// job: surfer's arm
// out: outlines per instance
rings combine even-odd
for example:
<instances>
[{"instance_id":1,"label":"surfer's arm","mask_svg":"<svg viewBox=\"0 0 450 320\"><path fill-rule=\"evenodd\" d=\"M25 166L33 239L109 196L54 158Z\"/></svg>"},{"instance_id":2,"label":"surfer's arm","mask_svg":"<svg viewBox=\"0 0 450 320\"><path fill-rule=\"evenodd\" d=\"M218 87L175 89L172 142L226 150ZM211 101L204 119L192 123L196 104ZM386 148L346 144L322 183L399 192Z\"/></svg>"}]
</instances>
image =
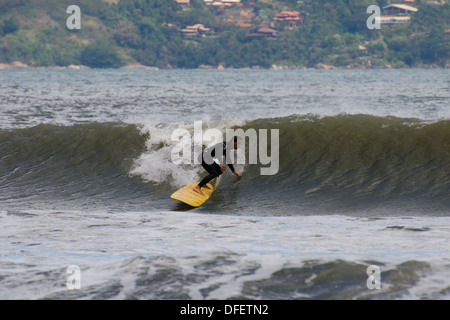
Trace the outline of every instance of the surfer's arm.
<instances>
[{"instance_id":1,"label":"surfer's arm","mask_svg":"<svg viewBox=\"0 0 450 320\"><path fill-rule=\"evenodd\" d=\"M233 174L239 177L241 177L241 173L240 175L237 171L236 172L233 165L232 164L228 164L229 167ZM224 172L226 167L224 166L226 165L222 164L221 165L222 172Z\"/></svg>"},{"instance_id":2,"label":"surfer's arm","mask_svg":"<svg viewBox=\"0 0 450 320\"><path fill-rule=\"evenodd\" d=\"M229 152L232 150L227 148L226 147L226 151L225 149L223 155L224 159L224 163L226 163L234 175L238 176L240 177L241 175L237 172L236 171L233 164L231 163L227 163L227 161L228 158L232 159L231 158L231 156Z\"/></svg>"},{"instance_id":3,"label":"surfer's arm","mask_svg":"<svg viewBox=\"0 0 450 320\"><path fill-rule=\"evenodd\" d=\"M241 177L241 174L235 171L233 171L233 174L239 177Z\"/></svg>"},{"instance_id":4,"label":"surfer's arm","mask_svg":"<svg viewBox=\"0 0 450 320\"><path fill-rule=\"evenodd\" d=\"M235 169L233 164L229 163L230 164L227 164L230 169L234 175L238 176L239 177L241 176Z\"/></svg>"}]
</instances>

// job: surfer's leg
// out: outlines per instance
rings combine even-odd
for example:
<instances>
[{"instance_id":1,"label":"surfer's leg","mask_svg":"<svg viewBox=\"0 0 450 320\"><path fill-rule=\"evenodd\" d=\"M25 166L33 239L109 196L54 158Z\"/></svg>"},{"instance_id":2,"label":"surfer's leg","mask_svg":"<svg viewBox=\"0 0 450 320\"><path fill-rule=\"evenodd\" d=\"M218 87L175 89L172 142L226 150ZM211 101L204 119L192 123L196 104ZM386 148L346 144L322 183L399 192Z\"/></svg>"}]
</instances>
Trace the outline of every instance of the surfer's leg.
<instances>
[{"instance_id":1,"label":"surfer's leg","mask_svg":"<svg viewBox=\"0 0 450 320\"><path fill-rule=\"evenodd\" d=\"M203 187L209 182L217 176L218 175L215 175L211 174L207 176L197 185L201 188Z\"/></svg>"},{"instance_id":2,"label":"surfer's leg","mask_svg":"<svg viewBox=\"0 0 450 320\"><path fill-rule=\"evenodd\" d=\"M219 176L222 172L220 169L220 166L219 166L215 163L211 165L205 164L207 163L202 162L202 165L209 174L208 176L207 176L198 184L199 188L205 187L209 189L211 188L206 184L209 182L213 179Z\"/></svg>"},{"instance_id":3,"label":"surfer's leg","mask_svg":"<svg viewBox=\"0 0 450 320\"><path fill-rule=\"evenodd\" d=\"M205 188L210 190L213 188L211 188L209 183L207 183L202 186Z\"/></svg>"},{"instance_id":4,"label":"surfer's leg","mask_svg":"<svg viewBox=\"0 0 450 320\"><path fill-rule=\"evenodd\" d=\"M213 168L206 164L207 163L202 162L202 165L209 174L204 178L203 179L198 185L193 188L194 191L204 196L204 194L201 190L202 187L207 183L214 178L214 172Z\"/></svg>"},{"instance_id":5,"label":"surfer's leg","mask_svg":"<svg viewBox=\"0 0 450 320\"><path fill-rule=\"evenodd\" d=\"M202 195L203 197L204 195L204 194L201 190L201 186L200 188L198 184L197 186L194 187L193 190L198 193Z\"/></svg>"}]
</instances>

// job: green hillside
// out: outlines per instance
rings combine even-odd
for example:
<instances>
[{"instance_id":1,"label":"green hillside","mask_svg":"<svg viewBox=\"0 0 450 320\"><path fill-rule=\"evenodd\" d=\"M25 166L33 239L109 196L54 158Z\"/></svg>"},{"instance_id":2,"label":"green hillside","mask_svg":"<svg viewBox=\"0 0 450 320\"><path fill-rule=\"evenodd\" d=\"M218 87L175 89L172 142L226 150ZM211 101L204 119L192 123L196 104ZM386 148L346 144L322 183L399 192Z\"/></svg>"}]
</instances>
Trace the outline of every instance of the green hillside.
<instances>
[{"instance_id":1,"label":"green hillside","mask_svg":"<svg viewBox=\"0 0 450 320\"><path fill-rule=\"evenodd\" d=\"M258 0L250 1L242 0L241 4L228 7L206 6L203 0L191 0L190 7L184 8L171 0L0 0L0 62L5 64L19 61L31 66L54 66L85 65L91 67L118 67L133 64L163 68L234 67L312 67L316 66L355 67L381 67L389 65L395 67L449 66L450 38L450 4L416 0L414 6L419 10L411 15L408 23L392 25L382 25L381 29L368 30L366 23L371 14L366 13L367 7L374 4L384 8L389 1L367 0ZM65 22L72 14L65 12L70 5L78 5L81 10L81 29L68 30ZM284 11L297 11L303 19L293 26L276 20L276 15ZM205 27L188 34L189 26L201 25ZM262 30L275 30L270 34L264 34Z\"/></svg>"}]
</instances>

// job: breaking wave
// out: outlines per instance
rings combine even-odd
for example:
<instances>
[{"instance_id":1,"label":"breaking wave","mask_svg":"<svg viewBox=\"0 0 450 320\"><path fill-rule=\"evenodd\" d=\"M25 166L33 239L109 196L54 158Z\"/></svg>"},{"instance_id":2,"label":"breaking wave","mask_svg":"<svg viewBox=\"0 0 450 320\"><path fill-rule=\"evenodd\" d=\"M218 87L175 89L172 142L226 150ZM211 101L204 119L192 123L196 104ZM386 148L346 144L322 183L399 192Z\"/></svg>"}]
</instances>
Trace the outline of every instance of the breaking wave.
<instances>
[{"instance_id":1,"label":"breaking wave","mask_svg":"<svg viewBox=\"0 0 450 320\"><path fill-rule=\"evenodd\" d=\"M354 205L395 201L425 201L432 207L449 208L450 174L450 120L427 122L421 120L363 115L341 115L329 117L308 115L256 120L245 122L225 120L216 123L209 121L204 128L232 129L279 129L279 169L276 175L261 175L261 165L248 163L250 141L246 139L246 165L238 165L238 170L244 173L241 180L226 174L220 191L211 205L223 208L241 207L244 201L248 207L254 204L273 206L273 199L284 202L283 207L296 206L300 203ZM41 197L74 201L88 198L103 201L127 201L135 204L152 202L155 206L167 206L169 196L177 188L194 181L204 174L199 164L174 164L171 160L171 152L174 146L170 136L174 129L182 127L192 132L194 124L162 124L156 125L113 123L95 123L69 126L43 125L29 128L0 131L0 181L3 201Z\"/></svg>"}]
</instances>

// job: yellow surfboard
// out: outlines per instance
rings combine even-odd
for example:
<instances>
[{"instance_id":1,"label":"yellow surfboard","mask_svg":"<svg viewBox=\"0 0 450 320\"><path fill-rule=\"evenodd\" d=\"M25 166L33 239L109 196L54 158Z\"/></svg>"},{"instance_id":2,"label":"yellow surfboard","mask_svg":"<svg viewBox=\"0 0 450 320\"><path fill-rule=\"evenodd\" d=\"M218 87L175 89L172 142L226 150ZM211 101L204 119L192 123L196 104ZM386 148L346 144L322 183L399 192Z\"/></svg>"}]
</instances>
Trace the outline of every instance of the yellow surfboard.
<instances>
[{"instance_id":1,"label":"yellow surfboard","mask_svg":"<svg viewBox=\"0 0 450 320\"><path fill-rule=\"evenodd\" d=\"M208 189L204 187L202 188L203 196L192 189L198 184L198 182L187 185L177 191L171 195L171 198L178 200L187 204L194 207L198 207L204 203L211 195L214 190L217 186L218 179L216 177L215 181L214 186L209 183L208 182L208 186L212 189Z\"/></svg>"}]
</instances>

